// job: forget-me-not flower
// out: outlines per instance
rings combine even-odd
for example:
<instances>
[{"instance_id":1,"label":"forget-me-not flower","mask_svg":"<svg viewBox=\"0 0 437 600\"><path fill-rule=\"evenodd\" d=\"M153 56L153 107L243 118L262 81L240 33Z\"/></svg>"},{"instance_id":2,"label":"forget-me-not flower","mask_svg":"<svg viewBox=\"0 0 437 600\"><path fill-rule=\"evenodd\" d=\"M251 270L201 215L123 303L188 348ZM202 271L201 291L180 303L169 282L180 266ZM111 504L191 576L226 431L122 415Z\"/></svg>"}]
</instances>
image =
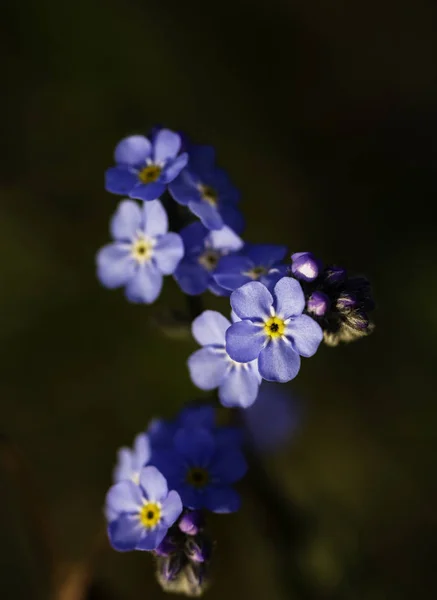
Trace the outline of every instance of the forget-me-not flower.
<instances>
[{"instance_id":1,"label":"forget-me-not flower","mask_svg":"<svg viewBox=\"0 0 437 600\"><path fill-rule=\"evenodd\" d=\"M221 258L215 271L213 276L215 281L222 287L232 291L251 281L259 281L265 285L271 290L278 280L284 276L287 267L281 263L287 251L286 246L263 244L247 244L238 255L229 255Z\"/></svg>"},{"instance_id":2,"label":"forget-me-not flower","mask_svg":"<svg viewBox=\"0 0 437 600\"><path fill-rule=\"evenodd\" d=\"M230 358L225 348L225 334L231 323L219 312L206 310L192 322L192 333L197 342L203 347L192 354L188 360L188 365L192 382L202 390L211 390L217 388L220 401L223 406L247 408L256 400L261 379L258 371L257 360L245 363L237 362Z\"/></svg>"},{"instance_id":3,"label":"forget-me-not flower","mask_svg":"<svg viewBox=\"0 0 437 600\"><path fill-rule=\"evenodd\" d=\"M121 551L138 550L155 550L163 539L169 529L175 522L182 512L182 503L179 494L173 490L169 492L166 479L154 466L146 466L141 470L138 485L131 481L122 481L109 488L106 499L106 513L112 515L108 527L109 540L114 549Z\"/></svg>"},{"instance_id":4,"label":"forget-me-not flower","mask_svg":"<svg viewBox=\"0 0 437 600\"><path fill-rule=\"evenodd\" d=\"M125 287L126 298L132 302L151 303L159 296L163 282L163 275L168 275L174 272L184 253L183 241L179 235L168 231L168 221L166 212L159 200L143 203L141 207L135 201L125 200L120 203L111 223L111 232L115 242L102 248L97 255L97 274L100 281L104 286L110 288Z\"/></svg>"},{"instance_id":5,"label":"forget-me-not flower","mask_svg":"<svg viewBox=\"0 0 437 600\"><path fill-rule=\"evenodd\" d=\"M209 146L198 146L188 144L189 164L169 186L169 190L174 199L180 204L188 207L192 213L199 217L203 224L209 229L221 229L225 224L240 234L244 227L244 220L237 206L240 195L237 189L233 186L225 172L215 166L215 150Z\"/></svg>"},{"instance_id":6,"label":"forget-me-not flower","mask_svg":"<svg viewBox=\"0 0 437 600\"><path fill-rule=\"evenodd\" d=\"M107 170L105 176L105 187L107 191L117 194L126 195L132 198L144 200L153 200L160 197L165 190L168 184L176 178L188 162L188 153L178 154L181 146L181 139L178 134L167 129L160 129L153 137L151 141L143 135L130 136L120 141L115 150L114 157L117 165Z\"/></svg>"},{"instance_id":7,"label":"forget-me-not flower","mask_svg":"<svg viewBox=\"0 0 437 600\"><path fill-rule=\"evenodd\" d=\"M213 432L203 428L187 428L178 430L174 438L172 449L160 449L152 453L151 461L165 476L170 487L174 488L180 494L184 507L192 509L200 509L204 508L219 513L226 513L238 510L240 503L240 497L231 485L243 477L247 469L247 465L239 446L230 444L224 445L217 442Z\"/></svg>"},{"instance_id":8,"label":"forget-me-not flower","mask_svg":"<svg viewBox=\"0 0 437 600\"><path fill-rule=\"evenodd\" d=\"M298 373L300 366L300 356L309 357L314 354L323 338L323 330L311 317L302 314L305 307L305 297L299 282L291 277L284 277L277 282L272 293L260 282L250 282L233 292L230 299L232 308L242 321L233 324L226 332L226 349L231 358L239 362L248 362L258 358L258 366L261 376L268 381L286 382L294 378Z\"/></svg>"},{"instance_id":9,"label":"forget-me-not flower","mask_svg":"<svg viewBox=\"0 0 437 600\"><path fill-rule=\"evenodd\" d=\"M208 289L217 295L229 295L228 291L223 289L214 281L213 276L220 258L226 254L240 250L244 244L242 240L233 230L226 226L216 231L209 231L199 222L193 222L180 231L185 249L185 254L174 274L176 280L184 293L191 295L199 295Z\"/></svg>"}]
</instances>

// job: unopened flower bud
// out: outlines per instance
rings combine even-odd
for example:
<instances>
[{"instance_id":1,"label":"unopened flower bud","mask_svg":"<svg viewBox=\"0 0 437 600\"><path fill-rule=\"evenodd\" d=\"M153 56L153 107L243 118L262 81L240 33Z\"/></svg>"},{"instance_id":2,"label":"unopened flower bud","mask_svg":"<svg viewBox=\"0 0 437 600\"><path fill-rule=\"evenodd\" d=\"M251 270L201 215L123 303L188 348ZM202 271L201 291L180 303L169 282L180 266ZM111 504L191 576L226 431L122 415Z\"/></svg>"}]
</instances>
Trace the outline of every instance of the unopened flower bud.
<instances>
[{"instance_id":1,"label":"unopened flower bud","mask_svg":"<svg viewBox=\"0 0 437 600\"><path fill-rule=\"evenodd\" d=\"M295 278L309 282L314 281L318 276L322 268L321 260L315 258L311 252L299 252L291 255L292 262L291 271Z\"/></svg>"},{"instance_id":2,"label":"unopened flower bud","mask_svg":"<svg viewBox=\"0 0 437 600\"><path fill-rule=\"evenodd\" d=\"M325 313L329 310L331 302L327 295L325 293L318 291L314 291L308 300L307 304L307 308L308 312L320 317L325 315Z\"/></svg>"}]
</instances>

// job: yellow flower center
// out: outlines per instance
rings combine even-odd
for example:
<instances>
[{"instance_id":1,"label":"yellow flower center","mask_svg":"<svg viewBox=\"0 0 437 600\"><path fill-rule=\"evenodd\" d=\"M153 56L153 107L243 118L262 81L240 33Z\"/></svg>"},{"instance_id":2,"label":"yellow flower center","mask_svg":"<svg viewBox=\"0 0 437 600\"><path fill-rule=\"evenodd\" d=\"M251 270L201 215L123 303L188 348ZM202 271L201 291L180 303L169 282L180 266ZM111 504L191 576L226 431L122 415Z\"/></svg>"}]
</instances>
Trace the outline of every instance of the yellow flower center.
<instances>
[{"instance_id":1,"label":"yellow flower center","mask_svg":"<svg viewBox=\"0 0 437 600\"><path fill-rule=\"evenodd\" d=\"M220 254L216 251L212 250L207 250L199 257L198 261L201 265L209 271L214 270L220 258Z\"/></svg>"},{"instance_id":2,"label":"yellow flower center","mask_svg":"<svg viewBox=\"0 0 437 600\"><path fill-rule=\"evenodd\" d=\"M274 316L265 321L264 326L264 331L269 337L274 338L281 337L284 333L285 329L285 325L284 320L276 316Z\"/></svg>"},{"instance_id":3,"label":"yellow flower center","mask_svg":"<svg viewBox=\"0 0 437 600\"><path fill-rule=\"evenodd\" d=\"M251 279L255 280L259 279L262 275L264 275L268 273L268 271L265 267L261 266L257 266L245 273L245 275L249 276Z\"/></svg>"},{"instance_id":4,"label":"yellow flower center","mask_svg":"<svg viewBox=\"0 0 437 600\"><path fill-rule=\"evenodd\" d=\"M144 263L148 261L151 257L153 253L153 248L154 244L152 240L144 237L140 237L132 244L132 255L138 263Z\"/></svg>"},{"instance_id":5,"label":"yellow flower center","mask_svg":"<svg viewBox=\"0 0 437 600\"><path fill-rule=\"evenodd\" d=\"M146 502L141 509L139 516L141 524L146 528L154 528L160 522L161 516L161 504L154 502Z\"/></svg>"},{"instance_id":6,"label":"yellow flower center","mask_svg":"<svg viewBox=\"0 0 437 600\"><path fill-rule=\"evenodd\" d=\"M196 488L202 488L206 486L209 481L209 474L207 470L203 468L199 467L191 467L187 472L186 478L186 482Z\"/></svg>"},{"instance_id":7,"label":"yellow flower center","mask_svg":"<svg viewBox=\"0 0 437 600\"><path fill-rule=\"evenodd\" d=\"M202 184L200 184L199 189L202 199L203 200L209 204L214 207L217 206L218 202L218 194L216 190L210 186Z\"/></svg>"},{"instance_id":8,"label":"yellow flower center","mask_svg":"<svg viewBox=\"0 0 437 600\"><path fill-rule=\"evenodd\" d=\"M138 176L142 183L146 184L157 181L161 173L162 169L159 165L152 164L143 168L138 174Z\"/></svg>"}]
</instances>

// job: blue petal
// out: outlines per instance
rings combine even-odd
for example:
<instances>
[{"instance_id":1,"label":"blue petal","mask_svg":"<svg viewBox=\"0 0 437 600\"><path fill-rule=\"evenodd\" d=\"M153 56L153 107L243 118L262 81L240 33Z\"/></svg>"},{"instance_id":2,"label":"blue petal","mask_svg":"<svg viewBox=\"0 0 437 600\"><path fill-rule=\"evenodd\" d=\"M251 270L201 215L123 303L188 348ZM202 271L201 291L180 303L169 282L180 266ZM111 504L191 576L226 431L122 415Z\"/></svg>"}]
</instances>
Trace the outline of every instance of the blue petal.
<instances>
[{"instance_id":1,"label":"blue petal","mask_svg":"<svg viewBox=\"0 0 437 600\"><path fill-rule=\"evenodd\" d=\"M230 327L231 323L219 312L210 310L206 310L194 320L192 324L192 332L193 336L198 343L203 346L212 344L225 347L225 336L226 330Z\"/></svg>"},{"instance_id":2,"label":"blue petal","mask_svg":"<svg viewBox=\"0 0 437 600\"><path fill-rule=\"evenodd\" d=\"M245 220L243 215L240 210L233 206L229 205L224 205L220 207L220 213L225 224L238 234L242 233L245 227Z\"/></svg>"},{"instance_id":3,"label":"blue petal","mask_svg":"<svg viewBox=\"0 0 437 600\"><path fill-rule=\"evenodd\" d=\"M291 339L294 348L301 356L310 357L314 355L318 348L323 338L323 332L319 324L313 319L306 315L302 315L291 320L289 324L287 325L286 336Z\"/></svg>"},{"instance_id":4,"label":"blue petal","mask_svg":"<svg viewBox=\"0 0 437 600\"><path fill-rule=\"evenodd\" d=\"M162 288L163 281L163 277L160 271L152 262L148 262L139 266L135 275L127 284L125 292L127 298L130 302L150 304L158 297Z\"/></svg>"},{"instance_id":5,"label":"blue petal","mask_svg":"<svg viewBox=\"0 0 437 600\"><path fill-rule=\"evenodd\" d=\"M204 226L211 230L218 230L222 228L224 224L221 216L217 209L213 206L207 202L203 201L201 202L190 202L188 205L190 211L200 219Z\"/></svg>"},{"instance_id":6,"label":"blue petal","mask_svg":"<svg viewBox=\"0 0 437 600\"><path fill-rule=\"evenodd\" d=\"M163 521L167 527L173 526L173 524L181 514L183 508L180 496L176 491L173 490L169 492L167 497L162 504L162 517Z\"/></svg>"},{"instance_id":7,"label":"blue petal","mask_svg":"<svg viewBox=\"0 0 437 600\"><path fill-rule=\"evenodd\" d=\"M153 150L154 156L154 162L159 163L175 157L178 153L181 145L181 137L176 133L167 129L161 129L154 138L154 146Z\"/></svg>"},{"instance_id":8,"label":"blue petal","mask_svg":"<svg viewBox=\"0 0 437 600\"><path fill-rule=\"evenodd\" d=\"M201 404L203 405L187 406L181 409L179 416L179 420L182 427L199 427L212 428L215 424L215 410L213 406L208 404Z\"/></svg>"},{"instance_id":9,"label":"blue petal","mask_svg":"<svg viewBox=\"0 0 437 600\"><path fill-rule=\"evenodd\" d=\"M198 388L204 390L211 390L217 388L222 382L229 367L229 363L224 352L219 354L214 348L209 347L205 347L193 353L188 360L188 366L191 379Z\"/></svg>"},{"instance_id":10,"label":"blue petal","mask_svg":"<svg viewBox=\"0 0 437 600\"><path fill-rule=\"evenodd\" d=\"M164 538L169 528L164 525L159 525L153 529L143 529L141 537L135 548L135 549L140 550L147 551L151 551L156 549Z\"/></svg>"},{"instance_id":11,"label":"blue petal","mask_svg":"<svg viewBox=\"0 0 437 600\"><path fill-rule=\"evenodd\" d=\"M108 534L110 542L114 549L121 551L127 551L135 549L141 538L144 530L138 517L138 515L123 514L117 519L109 524L108 529Z\"/></svg>"},{"instance_id":12,"label":"blue petal","mask_svg":"<svg viewBox=\"0 0 437 600\"><path fill-rule=\"evenodd\" d=\"M141 491L139 487L129 480L125 480L115 484L109 490L107 494L105 503L106 507L118 515L122 513L138 513L143 503L143 499Z\"/></svg>"},{"instance_id":13,"label":"blue petal","mask_svg":"<svg viewBox=\"0 0 437 600\"><path fill-rule=\"evenodd\" d=\"M213 170L215 161L215 151L214 147L205 145L193 145L189 147L189 168L200 176Z\"/></svg>"},{"instance_id":14,"label":"blue petal","mask_svg":"<svg viewBox=\"0 0 437 600\"><path fill-rule=\"evenodd\" d=\"M163 502L168 494L168 488L166 479L160 471L154 466L146 466L141 469L140 476L140 484L146 498L152 502Z\"/></svg>"},{"instance_id":15,"label":"blue petal","mask_svg":"<svg viewBox=\"0 0 437 600\"><path fill-rule=\"evenodd\" d=\"M226 289L222 287L211 278L209 282L209 284L208 288L211 293L217 296L222 297L229 297L231 293L231 291Z\"/></svg>"},{"instance_id":16,"label":"blue petal","mask_svg":"<svg viewBox=\"0 0 437 600\"><path fill-rule=\"evenodd\" d=\"M150 463L160 471L167 481L167 485L172 489L179 491L179 484L184 480L186 472L186 466L184 465L183 458L175 451L173 447L170 449L163 447L155 447L154 446ZM171 445L173 445L175 432L173 432L172 436L166 441Z\"/></svg>"},{"instance_id":17,"label":"blue petal","mask_svg":"<svg viewBox=\"0 0 437 600\"><path fill-rule=\"evenodd\" d=\"M132 241L140 227L141 226L142 216L140 208L137 203L130 200L124 200L118 204L117 210L112 218L110 226L111 233L114 239L118 241Z\"/></svg>"},{"instance_id":18,"label":"blue petal","mask_svg":"<svg viewBox=\"0 0 437 600\"><path fill-rule=\"evenodd\" d=\"M200 192L197 188L194 182L185 170L169 184L169 191L175 201L182 205L187 205L191 202L202 202Z\"/></svg>"},{"instance_id":19,"label":"blue petal","mask_svg":"<svg viewBox=\"0 0 437 600\"><path fill-rule=\"evenodd\" d=\"M241 249L244 245L243 241L229 226L225 226L218 230L214 230L209 233L208 240L211 244L214 249L225 251L237 251Z\"/></svg>"},{"instance_id":20,"label":"blue petal","mask_svg":"<svg viewBox=\"0 0 437 600\"><path fill-rule=\"evenodd\" d=\"M134 443L134 449L132 455L132 466L135 471L140 471L142 467L144 467L149 460L151 453L150 442L148 437L145 433L141 433L136 436Z\"/></svg>"},{"instance_id":21,"label":"blue petal","mask_svg":"<svg viewBox=\"0 0 437 600\"><path fill-rule=\"evenodd\" d=\"M132 257L129 247L117 243L103 247L98 253L96 258L97 266L97 276L100 282L106 287L112 289L126 285L135 275L137 268L136 262Z\"/></svg>"},{"instance_id":22,"label":"blue petal","mask_svg":"<svg viewBox=\"0 0 437 600\"><path fill-rule=\"evenodd\" d=\"M298 374L300 367L300 356L293 348L290 342L287 343L284 339L279 338L277 339L272 339L268 345L261 351L258 361L259 371L262 377L268 381L279 382L284 383L293 379Z\"/></svg>"},{"instance_id":23,"label":"blue petal","mask_svg":"<svg viewBox=\"0 0 437 600\"><path fill-rule=\"evenodd\" d=\"M118 143L115 150L114 157L116 163L131 166L137 166L145 163L147 158L151 155L151 145L148 139L141 135L134 135L125 138Z\"/></svg>"},{"instance_id":24,"label":"blue petal","mask_svg":"<svg viewBox=\"0 0 437 600\"><path fill-rule=\"evenodd\" d=\"M285 319L294 316L300 315L303 311L305 307L305 298L300 283L295 279L291 277L284 277L276 283L274 288L275 304L276 313Z\"/></svg>"},{"instance_id":25,"label":"blue petal","mask_svg":"<svg viewBox=\"0 0 437 600\"><path fill-rule=\"evenodd\" d=\"M126 192L131 198L138 199L145 201L149 201L157 199L164 193L166 187L165 183L158 181L150 183L138 185L130 190L130 192Z\"/></svg>"},{"instance_id":26,"label":"blue petal","mask_svg":"<svg viewBox=\"0 0 437 600\"><path fill-rule=\"evenodd\" d=\"M272 295L262 283L256 282L249 282L233 292L230 300L232 308L239 317L243 319L248 318L254 320L265 320L271 317L271 308L273 304L273 299Z\"/></svg>"},{"instance_id":27,"label":"blue petal","mask_svg":"<svg viewBox=\"0 0 437 600\"><path fill-rule=\"evenodd\" d=\"M251 281L250 276L242 274L247 272L254 266L248 257L243 256L229 255L221 258L213 275L215 281L221 286L229 290L234 290Z\"/></svg>"},{"instance_id":28,"label":"blue petal","mask_svg":"<svg viewBox=\"0 0 437 600\"><path fill-rule=\"evenodd\" d=\"M284 277L284 272L285 269L274 268L270 270L267 274L260 277L259 280L262 284L266 286L268 290L272 293L277 282Z\"/></svg>"},{"instance_id":29,"label":"blue petal","mask_svg":"<svg viewBox=\"0 0 437 600\"><path fill-rule=\"evenodd\" d=\"M256 359L267 341L267 338L262 328L248 321L241 321L231 325L226 334L226 351L232 359L238 362L249 362Z\"/></svg>"},{"instance_id":30,"label":"blue petal","mask_svg":"<svg viewBox=\"0 0 437 600\"><path fill-rule=\"evenodd\" d=\"M224 380L219 389L219 399L223 406L230 407L235 407L246 408L252 405L257 398L259 386L259 380L257 374L250 367L234 365Z\"/></svg>"},{"instance_id":31,"label":"blue petal","mask_svg":"<svg viewBox=\"0 0 437 600\"><path fill-rule=\"evenodd\" d=\"M137 173L132 172L128 167L120 166L108 169L105 174L105 189L109 192L124 195L128 195L138 183Z\"/></svg>"},{"instance_id":32,"label":"blue petal","mask_svg":"<svg viewBox=\"0 0 437 600\"><path fill-rule=\"evenodd\" d=\"M241 505L241 499L238 493L233 489L229 487L225 487L219 488L211 487L207 489L205 497L205 507L213 512L224 514L230 513L238 511Z\"/></svg>"},{"instance_id":33,"label":"blue petal","mask_svg":"<svg viewBox=\"0 0 437 600\"><path fill-rule=\"evenodd\" d=\"M188 161L188 154L184 153L179 155L176 159L169 161L165 166L161 175L162 181L167 184L171 182L179 175L182 170L186 165Z\"/></svg>"},{"instance_id":34,"label":"blue petal","mask_svg":"<svg viewBox=\"0 0 437 600\"><path fill-rule=\"evenodd\" d=\"M242 452L237 448L233 449L224 449L219 453L217 454L217 458L211 463L210 470L212 480L214 484L220 486L237 482L246 474L248 468L247 463Z\"/></svg>"},{"instance_id":35,"label":"blue petal","mask_svg":"<svg viewBox=\"0 0 437 600\"><path fill-rule=\"evenodd\" d=\"M210 279L210 275L199 263L188 260L182 260L179 264L174 274L174 278L178 283L183 292L189 295L198 295L206 291L208 287Z\"/></svg>"},{"instance_id":36,"label":"blue petal","mask_svg":"<svg viewBox=\"0 0 437 600\"><path fill-rule=\"evenodd\" d=\"M190 485L185 483L181 483L177 490L181 497L182 502L185 507L191 509L200 509L204 508L204 493Z\"/></svg>"},{"instance_id":37,"label":"blue petal","mask_svg":"<svg viewBox=\"0 0 437 600\"><path fill-rule=\"evenodd\" d=\"M173 273L184 255L184 249L181 237L175 233L171 232L159 238L154 248L154 259L159 269L163 274L168 275Z\"/></svg>"},{"instance_id":38,"label":"blue petal","mask_svg":"<svg viewBox=\"0 0 437 600\"><path fill-rule=\"evenodd\" d=\"M117 463L114 469L113 474L113 479L115 483L131 479L134 474L134 470L132 465L133 459L132 452L130 448L123 447L118 450L117 455Z\"/></svg>"},{"instance_id":39,"label":"blue petal","mask_svg":"<svg viewBox=\"0 0 437 600\"><path fill-rule=\"evenodd\" d=\"M168 218L167 213L162 204L159 200L153 200L148 202L143 203L142 212L142 229L145 234L151 237L155 237L166 234L168 230Z\"/></svg>"},{"instance_id":40,"label":"blue petal","mask_svg":"<svg viewBox=\"0 0 437 600\"><path fill-rule=\"evenodd\" d=\"M259 244L246 244L245 252L255 265L259 265L270 266L277 262L282 261L287 252L287 247L281 245Z\"/></svg>"},{"instance_id":41,"label":"blue petal","mask_svg":"<svg viewBox=\"0 0 437 600\"><path fill-rule=\"evenodd\" d=\"M184 244L185 252L190 254L192 253L198 255L204 250L205 246L205 239L209 232L200 222L196 221L188 225L181 230L180 233Z\"/></svg>"},{"instance_id":42,"label":"blue petal","mask_svg":"<svg viewBox=\"0 0 437 600\"><path fill-rule=\"evenodd\" d=\"M200 467L207 466L216 448L214 438L208 430L203 428L195 429L188 428L180 429L176 434L174 440L174 447L178 453L190 460L190 464Z\"/></svg>"}]
</instances>

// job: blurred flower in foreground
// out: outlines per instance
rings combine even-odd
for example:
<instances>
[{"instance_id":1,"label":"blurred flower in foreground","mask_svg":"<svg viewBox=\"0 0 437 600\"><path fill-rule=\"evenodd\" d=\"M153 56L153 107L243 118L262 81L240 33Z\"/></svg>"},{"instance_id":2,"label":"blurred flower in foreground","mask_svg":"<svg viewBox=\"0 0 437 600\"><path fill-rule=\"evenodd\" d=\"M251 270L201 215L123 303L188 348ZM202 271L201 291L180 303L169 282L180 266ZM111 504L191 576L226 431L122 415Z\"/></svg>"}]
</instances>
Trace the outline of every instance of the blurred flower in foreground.
<instances>
[{"instance_id":1,"label":"blurred flower in foreground","mask_svg":"<svg viewBox=\"0 0 437 600\"><path fill-rule=\"evenodd\" d=\"M179 135L167 129L160 129L153 137L152 141L141 135L135 135L122 139L116 147L114 155L117 166L107 170L105 176L105 186L107 191L117 194L130 196L132 198L150 201L160 197L166 189L168 183L177 177L188 161L188 155L184 153L178 155L181 144L181 139Z\"/></svg>"},{"instance_id":2,"label":"blurred flower in foreground","mask_svg":"<svg viewBox=\"0 0 437 600\"><path fill-rule=\"evenodd\" d=\"M168 233L168 221L166 212L159 200L150 201L140 206L129 199L120 203L111 223L111 232L115 242L102 248L97 255L97 275L102 285L109 288L126 287L125 293L128 301L151 304L159 295L163 284L163 275L168 275L174 272L184 253L182 238L176 233Z\"/></svg>"}]
</instances>

